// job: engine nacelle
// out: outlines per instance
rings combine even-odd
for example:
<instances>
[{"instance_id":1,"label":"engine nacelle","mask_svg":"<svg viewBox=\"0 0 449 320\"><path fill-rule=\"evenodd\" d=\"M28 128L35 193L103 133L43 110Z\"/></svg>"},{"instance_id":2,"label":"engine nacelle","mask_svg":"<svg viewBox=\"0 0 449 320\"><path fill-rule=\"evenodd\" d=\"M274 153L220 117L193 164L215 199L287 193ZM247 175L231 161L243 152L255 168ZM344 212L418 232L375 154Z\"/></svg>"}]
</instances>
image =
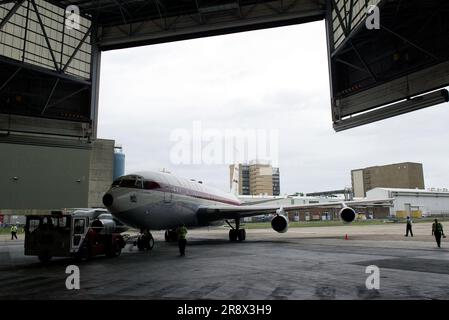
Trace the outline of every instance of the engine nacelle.
<instances>
[{"instance_id":1,"label":"engine nacelle","mask_svg":"<svg viewBox=\"0 0 449 320\"><path fill-rule=\"evenodd\" d=\"M356 213L352 208L348 207L345 207L340 210L339 215L341 219L342 220L347 223L353 222L354 221L356 217Z\"/></svg>"},{"instance_id":2,"label":"engine nacelle","mask_svg":"<svg viewBox=\"0 0 449 320\"><path fill-rule=\"evenodd\" d=\"M288 219L286 216L282 215L276 215L271 221L271 225L273 229L279 233L283 233L287 232L288 228Z\"/></svg>"}]
</instances>

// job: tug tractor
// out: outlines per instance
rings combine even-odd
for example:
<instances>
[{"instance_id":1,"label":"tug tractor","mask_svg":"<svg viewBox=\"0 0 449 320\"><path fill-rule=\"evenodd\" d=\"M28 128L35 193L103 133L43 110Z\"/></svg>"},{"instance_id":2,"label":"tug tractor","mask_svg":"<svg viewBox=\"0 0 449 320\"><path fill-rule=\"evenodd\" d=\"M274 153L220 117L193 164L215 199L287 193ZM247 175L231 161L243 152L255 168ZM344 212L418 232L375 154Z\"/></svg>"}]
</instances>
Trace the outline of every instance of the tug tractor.
<instances>
[{"instance_id":1,"label":"tug tractor","mask_svg":"<svg viewBox=\"0 0 449 320\"><path fill-rule=\"evenodd\" d=\"M30 215L26 216L25 236L25 255L36 256L43 262L47 262L53 257L71 257L79 259L86 260L98 255L105 255L109 257L115 257L120 255L122 249L126 243L121 233L127 230L126 226L114 219L108 211L103 209L74 209L67 211L54 211L47 215Z\"/></svg>"}]
</instances>

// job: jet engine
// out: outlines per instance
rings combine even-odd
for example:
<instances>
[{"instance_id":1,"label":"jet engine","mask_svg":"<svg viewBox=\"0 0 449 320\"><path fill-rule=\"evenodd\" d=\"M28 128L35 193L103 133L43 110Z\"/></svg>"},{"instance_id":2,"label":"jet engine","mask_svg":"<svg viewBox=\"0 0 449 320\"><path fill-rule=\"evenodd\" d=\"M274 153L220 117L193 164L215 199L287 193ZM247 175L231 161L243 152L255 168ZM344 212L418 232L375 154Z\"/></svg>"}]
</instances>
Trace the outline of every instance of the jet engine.
<instances>
[{"instance_id":1,"label":"jet engine","mask_svg":"<svg viewBox=\"0 0 449 320\"><path fill-rule=\"evenodd\" d=\"M287 232L288 228L288 218L285 216L281 214L277 214L271 221L271 225L273 229L279 233L283 233Z\"/></svg>"},{"instance_id":2,"label":"jet engine","mask_svg":"<svg viewBox=\"0 0 449 320\"><path fill-rule=\"evenodd\" d=\"M340 217L344 222L349 223L355 220L356 216L356 213L352 208L348 207L344 207L340 210L339 215Z\"/></svg>"}]
</instances>

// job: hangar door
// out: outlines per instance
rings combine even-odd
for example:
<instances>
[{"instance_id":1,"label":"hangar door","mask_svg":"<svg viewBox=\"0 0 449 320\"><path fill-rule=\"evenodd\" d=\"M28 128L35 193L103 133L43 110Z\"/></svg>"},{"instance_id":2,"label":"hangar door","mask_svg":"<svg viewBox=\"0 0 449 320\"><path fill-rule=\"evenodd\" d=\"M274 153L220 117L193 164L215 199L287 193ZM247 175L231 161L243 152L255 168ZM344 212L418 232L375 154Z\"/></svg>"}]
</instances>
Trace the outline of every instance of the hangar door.
<instances>
[{"instance_id":1,"label":"hangar door","mask_svg":"<svg viewBox=\"0 0 449 320\"><path fill-rule=\"evenodd\" d=\"M332 115L334 130L340 131L444 102L449 100L447 90L441 89L449 84L449 1L443 0L329 0L326 19L331 88Z\"/></svg>"}]
</instances>

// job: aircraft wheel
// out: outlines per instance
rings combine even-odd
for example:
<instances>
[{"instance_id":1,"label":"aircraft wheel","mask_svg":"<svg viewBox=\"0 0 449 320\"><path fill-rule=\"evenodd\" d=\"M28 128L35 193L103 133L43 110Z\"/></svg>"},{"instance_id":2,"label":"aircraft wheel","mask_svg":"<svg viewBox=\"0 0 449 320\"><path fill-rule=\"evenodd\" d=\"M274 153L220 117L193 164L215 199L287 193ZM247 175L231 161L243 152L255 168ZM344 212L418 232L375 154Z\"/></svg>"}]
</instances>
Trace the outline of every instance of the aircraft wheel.
<instances>
[{"instance_id":1,"label":"aircraft wheel","mask_svg":"<svg viewBox=\"0 0 449 320\"><path fill-rule=\"evenodd\" d=\"M246 238L246 230L244 229L239 229L237 232L237 237L238 241L244 241Z\"/></svg>"},{"instance_id":2,"label":"aircraft wheel","mask_svg":"<svg viewBox=\"0 0 449 320\"><path fill-rule=\"evenodd\" d=\"M164 236L166 242L170 242L170 235L169 230L166 230Z\"/></svg>"},{"instance_id":3,"label":"aircraft wheel","mask_svg":"<svg viewBox=\"0 0 449 320\"><path fill-rule=\"evenodd\" d=\"M142 238L142 236L140 236L137 240L137 246L139 251L143 251L144 249L144 242Z\"/></svg>"},{"instance_id":4,"label":"aircraft wheel","mask_svg":"<svg viewBox=\"0 0 449 320\"><path fill-rule=\"evenodd\" d=\"M229 230L229 239L231 242L235 242L237 239L237 230L233 229Z\"/></svg>"},{"instance_id":5,"label":"aircraft wheel","mask_svg":"<svg viewBox=\"0 0 449 320\"><path fill-rule=\"evenodd\" d=\"M146 244L146 249L148 250L152 250L154 246L154 239L151 234L150 234L149 238Z\"/></svg>"}]
</instances>

